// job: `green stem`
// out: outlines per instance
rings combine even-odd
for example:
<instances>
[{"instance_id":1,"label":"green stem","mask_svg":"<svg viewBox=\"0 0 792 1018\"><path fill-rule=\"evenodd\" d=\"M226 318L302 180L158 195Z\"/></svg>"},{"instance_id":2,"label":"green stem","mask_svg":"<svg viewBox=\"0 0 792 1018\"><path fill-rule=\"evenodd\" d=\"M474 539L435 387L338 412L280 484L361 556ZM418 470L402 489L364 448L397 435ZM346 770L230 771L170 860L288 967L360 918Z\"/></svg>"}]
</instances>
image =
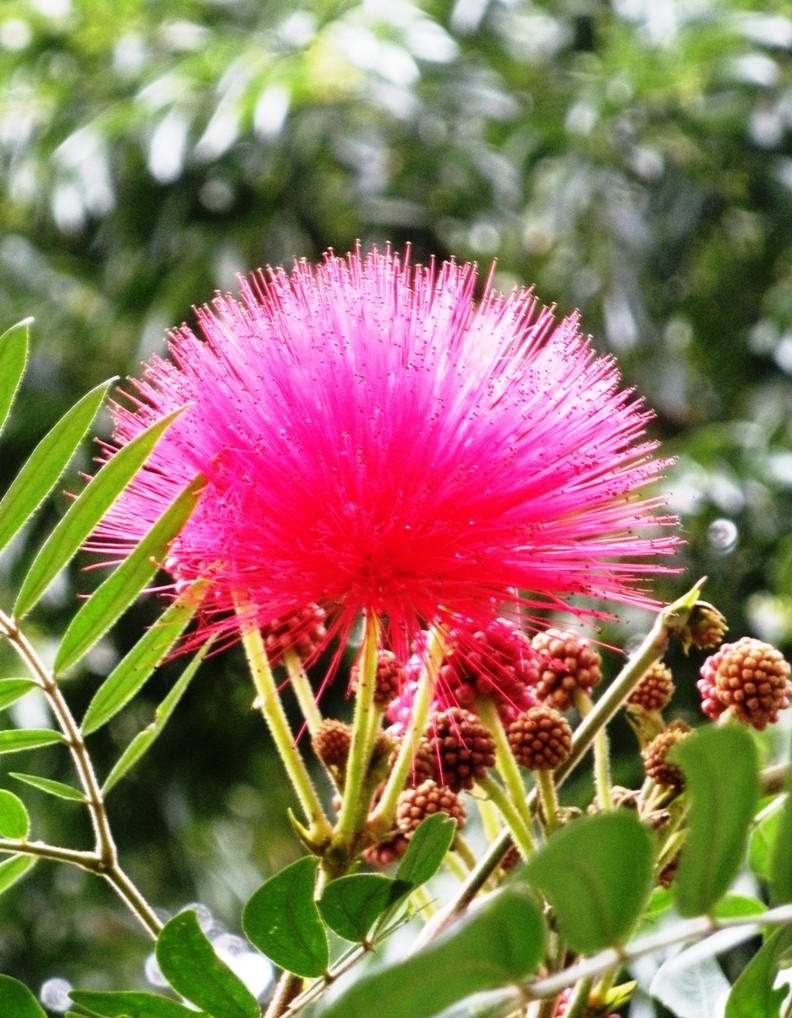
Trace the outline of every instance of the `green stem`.
<instances>
[{"instance_id":1,"label":"green stem","mask_svg":"<svg viewBox=\"0 0 792 1018\"><path fill-rule=\"evenodd\" d=\"M267 656L260 629L244 621L242 628L242 640L256 692L259 707L272 736L289 778L309 823L308 838L318 846L329 841L332 831L302 758L297 750Z\"/></svg>"},{"instance_id":2,"label":"green stem","mask_svg":"<svg viewBox=\"0 0 792 1018\"><path fill-rule=\"evenodd\" d=\"M545 770L538 770L534 772L536 785L541 801L546 830L549 833L558 828L558 813L559 807L554 778L552 772Z\"/></svg>"},{"instance_id":3,"label":"green stem","mask_svg":"<svg viewBox=\"0 0 792 1018\"><path fill-rule=\"evenodd\" d=\"M523 858L527 860L534 850L534 844L530 829L521 815L514 806L512 800L494 778L487 774L476 782L489 798L500 812L507 825L507 829L518 848Z\"/></svg>"},{"instance_id":4,"label":"green stem","mask_svg":"<svg viewBox=\"0 0 792 1018\"><path fill-rule=\"evenodd\" d=\"M603 725L595 734L593 745L595 789L598 803L600 810L611 810L613 806L611 790L610 758L609 743L606 727ZM574 698L576 707L582 718L588 717L593 708L593 702L588 693L581 689L576 689Z\"/></svg>"},{"instance_id":5,"label":"green stem","mask_svg":"<svg viewBox=\"0 0 792 1018\"><path fill-rule=\"evenodd\" d=\"M503 780L513 806L521 818L524 829L530 833L532 821L531 811L526 800L526 790L520 770L513 754L497 708L490 697L485 696L477 699L476 710L482 722L493 736L496 750L496 767Z\"/></svg>"},{"instance_id":6,"label":"green stem","mask_svg":"<svg viewBox=\"0 0 792 1018\"><path fill-rule=\"evenodd\" d=\"M311 736L315 735L323 720L317 704L314 692L299 656L295 651L290 649L284 655L283 662L288 672L290 683L294 691L308 731Z\"/></svg>"}]
</instances>

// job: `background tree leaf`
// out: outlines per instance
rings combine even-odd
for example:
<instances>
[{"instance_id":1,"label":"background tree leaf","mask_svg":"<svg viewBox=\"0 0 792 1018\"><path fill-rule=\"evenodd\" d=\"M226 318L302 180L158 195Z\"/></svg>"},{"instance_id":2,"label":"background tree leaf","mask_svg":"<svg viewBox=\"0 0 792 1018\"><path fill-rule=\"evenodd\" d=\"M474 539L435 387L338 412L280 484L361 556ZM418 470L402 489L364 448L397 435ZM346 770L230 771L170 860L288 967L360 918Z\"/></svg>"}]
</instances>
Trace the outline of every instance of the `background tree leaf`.
<instances>
[{"instance_id":1,"label":"background tree leaf","mask_svg":"<svg viewBox=\"0 0 792 1018\"><path fill-rule=\"evenodd\" d=\"M17 980L7 975L0 975L0 1018L48 1018L32 993L26 986Z\"/></svg>"},{"instance_id":2,"label":"background tree leaf","mask_svg":"<svg viewBox=\"0 0 792 1018\"><path fill-rule=\"evenodd\" d=\"M314 898L318 860L313 857L302 857L266 881L252 896L243 909L242 926L246 936L255 947L279 966L298 975L309 978L321 976L326 972L329 960L329 951L325 930Z\"/></svg>"},{"instance_id":3,"label":"background tree leaf","mask_svg":"<svg viewBox=\"0 0 792 1018\"><path fill-rule=\"evenodd\" d=\"M176 992L215 1018L259 1018L259 1008L255 999L245 986L216 955L210 943L201 930L194 911L185 911L172 918L161 930L156 943L156 957L162 973Z\"/></svg>"},{"instance_id":4,"label":"background tree leaf","mask_svg":"<svg viewBox=\"0 0 792 1018\"><path fill-rule=\"evenodd\" d=\"M0 790L0 837L24 840L28 835L30 823L28 814L24 804L18 797L8 790Z\"/></svg>"},{"instance_id":5,"label":"background tree leaf","mask_svg":"<svg viewBox=\"0 0 792 1018\"><path fill-rule=\"evenodd\" d=\"M574 952L587 953L620 944L632 931L650 890L653 854L650 836L633 812L619 811L579 818L552 834L528 861L524 873L527 882L541 891L553 907L561 934Z\"/></svg>"},{"instance_id":6,"label":"background tree leaf","mask_svg":"<svg viewBox=\"0 0 792 1018\"><path fill-rule=\"evenodd\" d=\"M692 961L684 950L660 966L652 980L649 992L679 1018L722 1018L724 1002L729 992L730 985L715 959L696 957Z\"/></svg>"},{"instance_id":7,"label":"background tree leaf","mask_svg":"<svg viewBox=\"0 0 792 1018\"><path fill-rule=\"evenodd\" d=\"M333 880L326 886L318 904L319 912L326 923L341 937L352 942L363 942L374 922L396 902L412 889L412 884L399 880L395 880L382 874L354 873Z\"/></svg>"},{"instance_id":8,"label":"background tree leaf","mask_svg":"<svg viewBox=\"0 0 792 1018\"><path fill-rule=\"evenodd\" d=\"M0 337L0 433L2 431L24 371L27 360L29 329L32 319L26 319L6 330Z\"/></svg>"},{"instance_id":9,"label":"background tree leaf","mask_svg":"<svg viewBox=\"0 0 792 1018\"><path fill-rule=\"evenodd\" d=\"M748 831L759 796L758 757L755 743L750 733L735 724L701 728L677 745L669 756L683 770L688 806L688 830L673 886L677 908L683 916L689 917L707 913L726 892L742 861Z\"/></svg>"}]
</instances>

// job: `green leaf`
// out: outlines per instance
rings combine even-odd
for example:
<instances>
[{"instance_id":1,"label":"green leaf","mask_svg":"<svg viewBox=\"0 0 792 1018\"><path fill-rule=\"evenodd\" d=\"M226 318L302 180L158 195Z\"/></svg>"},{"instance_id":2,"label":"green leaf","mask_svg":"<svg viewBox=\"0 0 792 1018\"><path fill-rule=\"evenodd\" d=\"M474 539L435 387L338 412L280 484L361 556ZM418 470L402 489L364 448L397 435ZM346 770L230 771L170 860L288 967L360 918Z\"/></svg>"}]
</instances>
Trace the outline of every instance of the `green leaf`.
<instances>
[{"instance_id":1,"label":"green leaf","mask_svg":"<svg viewBox=\"0 0 792 1018\"><path fill-rule=\"evenodd\" d=\"M98 587L73 618L57 651L53 671L60 673L72 666L99 640L147 584L165 557L170 542L179 532L188 518L197 500L198 493L204 482L202 477L198 477L185 487L120 566Z\"/></svg>"},{"instance_id":2,"label":"green leaf","mask_svg":"<svg viewBox=\"0 0 792 1018\"><path fill-rule=\"evenodd\" d=\"M32 689L37 687L37 683L29 679L23 678L8 678L0 680L0 710L4 709L19 699Z\"/></svg>"},{"instance_id":3,"label":"green leaf","mask_svg":"<svg viewBox=\"0 0 792 1018\"><path fill-rule=\"evenodd\" d=\"M134 767L151 747L162 731L213 642L211 637L198 651L155 711L155 720L134 737L111 770L102 788L103 794L107 794L113 786Z\"/></svg>"},{"instance_id":4,"label":"green leaf","mask_svg":"<svg viewBox=\"0 0 792 1018\"><path fill-rule=\"evenodd\" d=\"M0 863L0 894L2 894L31 870L37 861L35 857L22 855L14 855ZM0 1008L0 1018L2 1018L2 1011Z\"/></svg>"},{"instance_id":5,"label":"green leaf","mask_svg":"<svg viewBox=\"0 0 792 1018\"><path fill-rule=\"evenodd\" d=\"M748 845L748 864L754 874L765 880L770 881L771 863L773 846L777 841L779 827L781 819L781 806L779 802L779 808L768 814L754 827L750 834Z\"/></svg>"},{"instance_id":6,"label":"green leaf","mask_svg":"<svg viewBox=\"0 0 792 1018\"><path fill-rule=\"evenodd\" d=\"M6 790L0 790L0 835L4 837L22 840L27 838L29 830L29 817L23 802L11 792Z\"/></svg>"},{"instance_id":7,"label":"green leaf","mask_svg":"<svg viewBox=\"0 0 792 1018\"><path fill-rule=\"evenodd\" d=\"M314 897L318 859L309 856L299 859L265 882L252 896L244 907L242 915L242 928L251 943L280 967L303 977L318 977L326 972L329 960L327 938Z\"/></svg>"},{"instance_id":8,"label":"green leaf","mask_svg":"<svg viewBox=\"0 0 792 1018\"><path fill-rule=\"evenodd\" d=\"M110 382L109 380L93 389L65 414L36 447L6 492L0 504L0 550L4 547L38 508L43 500L55 486L99 409Z\"/></svg>"},{"instance_id":9,"label":"green leaf","mask_svg":"<svg viewBox=\"0 0 792 1018\"><path fill-rule=\"evenodd\" d=\"M25 985L9 976L0 974L0 1018L48 1018L32 993Z\"/></svg>"},{"instance_id":10,"label":"green leaf","mask_svg":"<svg viewBox=\"0 0 792 1018\"><path fill-rule=\"evenodd\" d=\"M729 895L724 898L714 907L712 914L716 919L750 918L763 914L766 910L766 906L760 901L751 897L740 895Z\"/></svg>"},{"instance_id":11,"label":"green leaf","mask_svg":"<svg viewBox=\"0 0 792 1018\"><path fill-rule=\"evenodd\" d=\"M773 905L792 901L792 852L790 848L792 844L792 767L788 767L785 786L788 794L780 815L777 834L771 856L770 875L770 900Z\"/></svg>"},{"instance_id":12,"label":"green leaf","mask_svg":"<svg viewBox=\"0 0 792 1018\"><path fill-rule=\"evenodd\" d=\"M792 927L786 926L774 931L744 969L733 985L726 1004L724 1018L773 1018L781 1018L781 1006L788 992L788 985L773 989L784 954L792 947Z\"/></svg>"},{"instance_id":13,"label":"green leaf","mask_svg":"<svg viewBox=\"0 0 792 1018\"><path fill-rule=\"evenodd\" d=\"M375 921L397 901L412 890L413 885L381 874L358 873L340 877L327 885L318 904L319 912L326 923L343 939L353 942L363 942Z\"/></svg>"},{"instance_id":14,"label":"green leaf","mask_svg":"<svg viewBox=\"0 0 792 1018\"><path fill-rule=\"evenodd\" d=\"M201 930L194 911L187 911L178 914L167 923L159 933L156 946L156 958L162 972L175 992L216 1018L259 1018L259 1008L255 998L245 986L217 956L210 943Z\"/></svg>"},{"instance_id":15,"label":"green leaf","mask_svg":"<svg viewBox=\"0 0 792 1018\"><path fill-rule=\"evenodd\" d=\"M355 976L350 986L323 1011L323 1018L371 1018L377 1014L393 1018L430 1018L473 994L494 990L523 980L535 970L544 953L545 927L540 908L526 887L511 884L486 899L419 952L401 961L363 976Z\"/></svg>"},{"instance_id":16,"label":"green leaf","mask_svg":"<svg viewBox=\"0 0 792 1018\"><path fill-rule=\"evenodd\" d=\"M553 907L562 936L574 952L588 953L619 944L630 934L640 914L650 889L653 857L650 835L635 815L625 810L578 818L550 836L546 843L529 859L524 872L527 882L541 891Z\"/></svg>"},{"instance_id":17,"label":"green leaf","mask_svg":"<svg viewBox=\"0 0 792 1018\"><path fill-rule=\"evenodd\" d=\"M116 666L99 688L90 702L82 723L82 731L87 735L102 727L135 696L170 650L200 605L200 596L194 585L176 599Z\"/></svg>"},{"instance_id":18,"label":"green leaf","mask_svg":"<svg viewBox=\"0 0 792 1018\"><path fill-rule=\"evenodd\" d=\"M685 776L686 798L688 802L688 829L673 887L678 911L687 918L709 912L727 890L742 861L748 829L754 814L759 794L758 757L755 743L750 733L735 724L721 727L712 726L699 729L675 747L668 758L680 766Z\"/></svg>"},{"instance_id":19,"label":"green leaf","mask_svg":"<svg viewBox=\"0 0 792 1018\"><path fill-rule=\"evenodd\" d=\"M41 747L63 741L63 737L60 733L50 730L26 729L13 729L15 730L0 731L0 754L14 752Z\"/></svg>"},{"instance_id":20,"label":"green leaf","mask_svg":"<svg viewBox=\"0 0 792 1018\"><path fill-rule=\"evenodd\" d=\"M401 860L396 872L396 879L409 883L414 887L422 885L436 873L453 841L456 828L454 820L445 814L437 813L424 819L415 831Z\"/></svg>"},{"instance_id":21,"label":"green leaf","mask_svg":"<svg viewBox=\"0 0 792 1018\"><path fill-rule=\"evenodd\" d=\"M0 336L0 432L4 425L23 375L27 359L29 326L33 319L28 318L13 326Z\"/></svg>"},{"instance_id":22,"label":"green leaf","mask_svg":"<svg viewBox=\"0 0 792 1018\"><path fill-rule=\"evenodd\" d=\"M70 993L72 1001L86 1011L101 1018L206 1018L205 1014L158 994L130 991L83 991L75 990Z\"/></svg>"},{"instance_id":23,"label":"green leaf","mask_svg":"<svg viewBox=\"0 0 792 1018\"><path fill-rule=\"evenodd\" d=\"M59 798L71 801L85 803L85 798L82 792L74 787L56 780L22 773L10 772L10 776L30 786Z\"/></svg>"},{"instance_id":24,"label":"green leaf","mask_svg":"<svg viewBox=\"0 0 792 1018\"><path fill-rule=\"evenodd\" d=\"M73 557L120 492L145 461L154 446L165 430L181 412L181 408L156 422L124 446L102 467L72 504L40 549L22 584L14 609L15 617L20 618L32 608L58 573Z\"/></svg>"}]
</instances>

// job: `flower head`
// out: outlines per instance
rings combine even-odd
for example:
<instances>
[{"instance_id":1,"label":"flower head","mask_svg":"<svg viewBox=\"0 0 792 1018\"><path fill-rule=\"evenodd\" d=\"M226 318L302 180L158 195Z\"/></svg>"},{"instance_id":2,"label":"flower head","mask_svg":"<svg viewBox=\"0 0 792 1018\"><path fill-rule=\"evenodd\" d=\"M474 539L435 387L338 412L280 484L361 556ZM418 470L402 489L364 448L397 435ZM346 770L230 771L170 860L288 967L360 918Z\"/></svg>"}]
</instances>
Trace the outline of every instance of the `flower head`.
<instances>
[{"instance_id":1,"label":"flower head","mask_svg":"<svg viewBox=\"0 0 792 1018\"><path fill-rule=\"evenodd\" d=\"M487 285L481 301L474 302L475 266L450 263L417 267L388 250L339 258L330 253L317 267L301 262L243 280L240 301L224 295L197 312L201 338L184 325L170 336L170 359L152 358L129 403L115 405L115 444L122 445L176 407L187 406L158 443L146 466L100 526L92 546L117 557L134 544L184 484L200 471L207 480L195 511L172 546L166 566L177 585L201 576L210 583L204 627L231 632L240 606L261 627L317 603L328 612L328 632L346 634L361 612L377 613L403 651L421 625L464 617L485 628L517 590L527 612L546 607L598 614L597 601L651 604L644 583L676 545L676 538L655 528L671 524L658 496L645 492L664 469L643 433L648 414L620 384L612 359L594 356L573 315L559 322L525 290L501 296Z\"/></svg>"}]
</instances>

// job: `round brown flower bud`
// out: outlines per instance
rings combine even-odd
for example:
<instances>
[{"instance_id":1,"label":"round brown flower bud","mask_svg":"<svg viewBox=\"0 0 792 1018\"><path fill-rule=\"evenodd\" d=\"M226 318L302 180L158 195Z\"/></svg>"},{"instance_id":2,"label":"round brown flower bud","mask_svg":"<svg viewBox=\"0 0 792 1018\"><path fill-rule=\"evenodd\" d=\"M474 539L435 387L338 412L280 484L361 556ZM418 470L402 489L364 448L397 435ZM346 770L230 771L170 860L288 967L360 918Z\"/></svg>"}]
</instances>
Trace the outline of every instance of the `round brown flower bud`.
<instances>
[{"instance_id":1,"label":"round brown flower bud","mask_svg":"<svg viewBox=\"0 0 792 1018\"><path fill-rule=\"evenodd\" d=\"M351 727L340 720L325 718L311 739L311 744L317 756L326 766L343 769L346 765L351 743Z\"/></svg>"},{"instance_id":2,"label":"round brown flower bud","mask_svg":"<svg viewBox=\"0 0 792 1018\"><path fill-rule=\"evenodd\" d=\"M578 689L588 692L601 681L600 655L589 640L576 634L551 628L534 636L531 645L537 656L538 674L533 685L533 691L540 700L560 711L565 711L574 705L574 691Z\"/></svg>"},{"instance_id":3,"label":"round brown flower bud","mask_svg":"<svg viewBox=\"0 0 792 1018\"><path fill-rule=\"evenodd\" d=\"M684 785L684 779L681 771L677 766L667 761L667 755L678 743L690 734L690 728L684 721L676 720L670 724L668 728L656 736L642 751L642 756L647 777L659 785L681 790Z\"/></svg>"},{"instance_id":4,"label":"round brown flower bud","mask_svg":"<svg viewBox=\"0 0 792 1018\"><path fill-rule=\"evenodd\" d=\"M261 632L267 655L271 661L278 661L287 651L292 650L304 661L314 655L325 641L327 636L325 627L326 613L319 605L313 603L280 617L262 627Z\"/></svg>"},{"instance_id":5,"label":"round brown flower bud","mask_svg":"<svg viewBox=\"0 0 792 1018\"><path fill-rule=\"evenodd\" d=\"M648 711L662 711L668 704L675 688L673 684L671 670L664 664L658 661L653 664L643 677L627 699L629 705L641 707Z\"/></svg>"},{"instance_id":6,"label":"round brown flower bud","mask_svg":"<svg viewBox=\"0 0 792 1018\"><path fill-rule=\"evenodd\" d=\"M699 649L710 649L716 647L722 640L724 635L728 628L725 618L717 608L705 601L697 601L691 610L689 616L680 636L684 648L686 652L691 645Z\"/></svg>"},{"instance_id":7,"label":"round brown flower bud","mask_svg":"<svg viewBox=\"0 0 792 1018\"><path fill-rule=\"evenodd\" d=\"M373 698L375 705L384 710L402 691L405 681L405 667L391 650L381 649L377 653L377 665ZM350 677L352 689L356 689L359 675L360 665L357 661L351 669Z\"/></svg>"},{"instance_id":8,"label":"round brown flower bud","mask_svg":"<svg viewBox=\"0 0 792 1018\"><path fill-rule=\"evenodd\" d=\"M532 707L518 715L507 730L508 741L515 758L520 765L532 770L552 770L566 759L571 749L572 733L570 725L561 713L548 705L544 704L536 707Z\"/></svg>"},{"instance_id":9,"label":"round brown flower bud","mask_svg":"<svg viewBox=\"0 0 792 1018\"><path fill-rule=\"evenodd\" d=\"M408 837L400 833L389 840L367 847L361 854L362 859L370 865L380 868L386 867L401 858L406 851L408 844Z\"/></svg>"},{"instance_id":10,"label":"round brown flower bud","mask_svg":"<svg viewBox=\"0 0 792 1018\"><path fill-rule=\"evenodd\" d=\"M402 833L408 836L417 828L423 819L436 813L444 813L456 820L458 829L465 825L466 813L461 798L446 787L428 779L415 788L403 791L398 798L396 814L396 825Z\"/></svg>"},{"instance_id":11,"label":"round brown flower bud","mask_svg":"<svg viewBox=\"0 0 792 1018\"><path fill-rule=\"evenodd\" d=\"M737 719L761 731L770 723L777 721L779 712L788 706L792 688L790 681L790 666L778 650L765 642L751 637L744 637L734 643L725 644L705 661L700 670L701 678L696 684L702 696L702 710L714 720L729 708Z\"/></svg>"},{"instance_id":12,"label":"round brown flower bud","mask_svg":"<svg viewBox=\"0 0 792 1018\"><path fill-rule=\"evenodd\" d=\"M475 781L484 776L487 768L495 766L495 741L488 730L481 722L476 714L458 707L451 707L433 714L427 728L427 733L422 742L426 746L420 750L433 761L436 774L440 782L454 791L472 788Z\"/></svg>"}]
</instances>

